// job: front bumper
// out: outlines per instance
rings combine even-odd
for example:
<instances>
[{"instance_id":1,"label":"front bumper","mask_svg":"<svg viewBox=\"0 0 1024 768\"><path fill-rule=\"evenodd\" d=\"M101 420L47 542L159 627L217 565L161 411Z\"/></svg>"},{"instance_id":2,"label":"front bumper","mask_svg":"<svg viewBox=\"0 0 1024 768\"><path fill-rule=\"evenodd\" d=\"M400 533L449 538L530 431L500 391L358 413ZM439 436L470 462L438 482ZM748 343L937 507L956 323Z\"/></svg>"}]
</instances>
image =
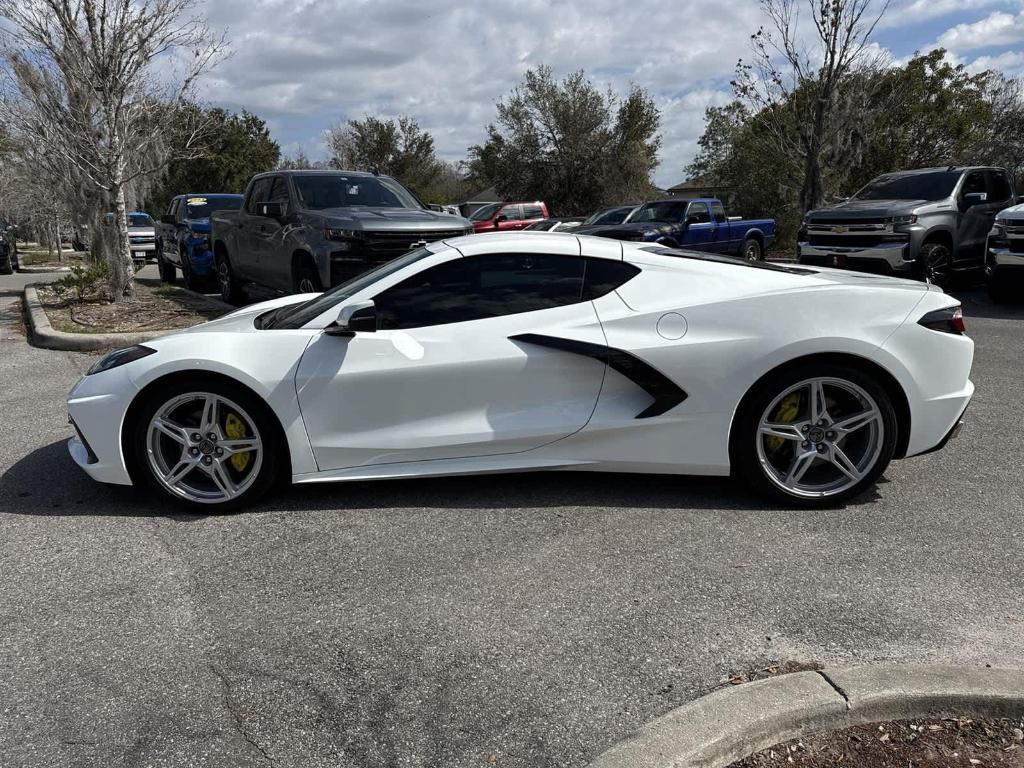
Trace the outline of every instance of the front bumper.
<instances>
[{"instance_id":1,"label":"front bumper","mask_svg":"<svg viewBox=\"0 0 1024 768\"><path fill-rule=\"evenodd\" d=\"M126 465L121 443L123 421L129 405L138 390L121 367L90 376L83 377L74 387L68 397L67 406L70 420L77 434L68 441L68 448L73 460L92 478L100 482L124 485L132 484Z\"/></svg>"},{"instance_id":2,"label":"front bumper","mask_svg":"<svg viewBox=\"0 0 1024 768\"><path fill-rule=\"evenodd\" d=\"M989 278L1003 277L1019 279L1024 277L1024 253L1011 251L1009 247L989 247L985 264L985 273Z\"/></svg>"},{"instance_id":3,"label":"front bumper","mask_svg":"<svg viewBox=\"0 0 1024 768\"><path fill-rule=\"evenodd\" d=\"M156 250L156 246L155 242L141 243L133 243L129 242L129 246L133 259L141 260L155 256Z\"/></svg>"},{"instance_id":4,"label":"front bumper","mask_svg":"<svg viewBox=\"0 0 1024 768\"><path fill-rule=\"evenodd\" d=\"M884 274L906 274L913 270L914 262L910 255L910 241L897 241L890 243L880 243L871 247L850 247L834 245L812 245L806 241L799 241L797 249L798 263L811 265L854 269L860 271Z\"/></svg>"}]
</instances>

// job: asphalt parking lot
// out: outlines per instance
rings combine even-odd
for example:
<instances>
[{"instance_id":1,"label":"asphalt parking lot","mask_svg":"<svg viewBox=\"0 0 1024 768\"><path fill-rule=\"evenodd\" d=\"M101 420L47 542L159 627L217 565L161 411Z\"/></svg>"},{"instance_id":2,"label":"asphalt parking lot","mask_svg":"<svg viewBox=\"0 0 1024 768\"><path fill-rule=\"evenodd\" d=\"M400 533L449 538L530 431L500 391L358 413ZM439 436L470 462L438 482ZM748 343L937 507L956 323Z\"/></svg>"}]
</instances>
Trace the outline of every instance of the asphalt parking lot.
<instances>
[{"instance_id":1,"label":"asphalt parking lot","mask_svg":"<svg viewBox=\"0 0 1024 768\"><path fill-rule=\"evenodd\" d=\"M95 485L66 456L65 394L93 359L86 355L35 349L26 344L10 306L21 285L40 276L0 277L0 613L1 617L0 766L581 766L650 718L710 690L729 674L778 662L933 661L1019 666L1024 634L1024 531L1024 305L995 307L977 289L962 292L969 331L977 343L976 396L963 434L940 453L894 463L876 492L843 509L811 512L768 508L726 480L555 473L301 488L277 496L249 513L225 517L190 516L131 490Z\"/></svg>"}]
</instances>

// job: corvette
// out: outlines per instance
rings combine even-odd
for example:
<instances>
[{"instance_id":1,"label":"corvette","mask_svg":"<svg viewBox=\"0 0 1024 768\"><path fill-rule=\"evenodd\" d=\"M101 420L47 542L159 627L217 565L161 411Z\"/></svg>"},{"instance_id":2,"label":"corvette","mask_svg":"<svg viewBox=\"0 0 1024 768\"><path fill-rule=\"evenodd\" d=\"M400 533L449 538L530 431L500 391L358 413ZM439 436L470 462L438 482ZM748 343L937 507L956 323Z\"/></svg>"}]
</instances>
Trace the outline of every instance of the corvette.
<instances>
[{"instance_id":1,"label":"corvette","mask_svg":"<svg viewBox=\"0 0 1024 768\"><path fill-rule=\"evenodd\" d=\"M225 510L247 506L279 484L548 470L737 475L762 494L794 506L838 505L870 488L892 460L940 449L957 430L974 389L969 377L973 353L957 301L928 284L853 272L759 263L594 237L517 232L460 237L419 248L326 293L290 296L246 307L211 322L101 358L69 393L70 455L92 478L107 483L144 485L187 504Z\"/></svg>"}]
</instances>

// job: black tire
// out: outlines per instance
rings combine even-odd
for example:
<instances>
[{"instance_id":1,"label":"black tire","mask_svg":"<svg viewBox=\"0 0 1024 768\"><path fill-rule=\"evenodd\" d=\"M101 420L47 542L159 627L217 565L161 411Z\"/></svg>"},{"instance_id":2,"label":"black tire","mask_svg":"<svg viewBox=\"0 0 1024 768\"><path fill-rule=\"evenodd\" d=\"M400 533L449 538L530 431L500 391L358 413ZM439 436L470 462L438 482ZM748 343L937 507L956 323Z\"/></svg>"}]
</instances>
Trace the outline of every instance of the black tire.
<instances>
[{"instance_id":1,"label":"black tire","mask_svg":"<svg viewBox=\"0 0 1024 768\"><path fill-rule=\"evenodd\" d=\"M244 303L245 295L239 284L227 253L221 253L216 256L217 277L220 295L223 301L236 306Z\"/></svg>"},{"instance_id":2,"label":"black tire","mask_svg":"<svg viewBox=\"0 0 1024 768\"><path fill-rule=\"evenodd\" d=\"M190 257L186 251L181 253L182 274L185 285L188 289L199 292L204 292L207 287L207 280L201 277L197 276L192 268Z\"/></svg>"},{"instance_id":3,"label":"black tire","mask_svg":"<svg viewBox=\"0 0 1024 768\"><path fill-rule=\"evenodd\" d=\"M159 274L161 281L165 283L172 284L176 281L177 275L177 269L174 264L169 262L164 259L162 250L157 251L157 262Z\"/></svg>"},{"instance_id":4,"label":"black tire","mask_svg":"<svg viewBox=\"0 0 1024 768\"><path fill-rule=\"evenodd\" d=\"M730 453L733 472L758 494L791 506L818 508L836 506L858 496L872 486L885 470L894 455L898 438L898 423L890 395L884 386L872 375L853 365L828 362L819 363L809 362L790 367L768 375L756 384L740 404L730 437ZM802 495L784 490L770 478L758 454L760 420L766 411L782 393L801 382L815 378L837 379L857 386L873 398L881 414L881 435L879 439L879 451L873 463L864 467L864 475L854 486L824 497Z\"/></svg>"},{"instance_id":5,"label":"black tire","mask_svg":"<svg viewBox=\"0 0 1024 768\"><path fill-rule=\"evenodd\" d=\"M233 512L250 506L266 496L282 479L287 465L284 453L287 443L280 427L270 408L257 396L246 388L221 379L198 375L185 379L177 378L147 392L137 407L133 409L130 423L125 426L124 448L130 475L137 486L144 485L157 491L164 497L184 506L194 512L209 513ZM215 503L205 503L191 500L173 492L160 482L148 460L147 430L153 415L168 401L189 392L213 393L232 400L244 409L254 422L262 441L262 462L252 484L237 496L229 500Z\"/></svg>"},{"instance_id":6,"label":"black tire","mask_svg":"<svg viewBox=\"0 0 1024 768\"><path fill-rule=\"evenodd\" d=\"M741 252L741 256L747 261L754 262L759 262L764 261L764 253L760 241L755 238L747 238L744 242Z\"/></svg>"},{"instance_id":7,"label":"black tire","mask_svg":"<svg viewBox=\"0 0 1024 768\"><path fill-rule=\"evenodd\" d=\"M293 292L297 294L308 293L322 292L323 290L320 278L315 269L310 265L301 265L295 272L293 279Z\"/></svg>"},{"instance_id":8,"label":"black tire","mask_svg":"<svg viewBox=\"0 0 1024 768\"><path fill-rule=\"evenodd\" d=\"M917 272L919 279L926 280L939 287L944 289L948 287L952 279L952 250L943 243L932 242L923 244L918 257Z\"/></svg>"}]
</instances>

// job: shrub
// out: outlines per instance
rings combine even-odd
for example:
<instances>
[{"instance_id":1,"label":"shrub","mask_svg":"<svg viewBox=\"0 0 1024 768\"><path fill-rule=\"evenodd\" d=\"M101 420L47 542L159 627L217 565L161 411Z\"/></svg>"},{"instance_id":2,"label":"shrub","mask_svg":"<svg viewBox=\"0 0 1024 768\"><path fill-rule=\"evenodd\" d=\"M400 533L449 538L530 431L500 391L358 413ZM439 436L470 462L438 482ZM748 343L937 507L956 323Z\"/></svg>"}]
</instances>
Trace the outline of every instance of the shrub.
<instances>
[{"instance_id":1,"label":"shrub","mask_svg":"<svg viewBox=\"0 0 1024 768\"><path fill-rule=\"evenodd\" d=\"M73 292L77 299L81 300L88 296L98 292L107 286L110 275L109 265L104 261L94 261L84 265L75 265L71 267L71 273L51 284L58 296Z\"/></svg>"}]
</instances>

